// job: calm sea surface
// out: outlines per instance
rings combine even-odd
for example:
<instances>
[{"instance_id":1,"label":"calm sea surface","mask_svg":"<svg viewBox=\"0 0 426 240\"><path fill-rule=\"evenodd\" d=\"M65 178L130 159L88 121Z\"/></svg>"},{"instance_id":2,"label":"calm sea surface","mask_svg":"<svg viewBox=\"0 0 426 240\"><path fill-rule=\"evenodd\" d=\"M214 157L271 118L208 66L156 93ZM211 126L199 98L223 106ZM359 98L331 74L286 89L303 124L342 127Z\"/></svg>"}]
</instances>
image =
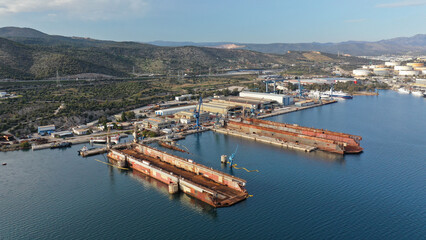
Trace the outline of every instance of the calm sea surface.
<instances>
[{"instance_id":1,"label":"calm sea surface","mask_svg":"<svg viewBox=\"0 0 426 240\"><path fill-rule=\"evenodd\" d=\"M141 174L118 170L94 160L105 160L103 156L84 158L77 156L77 151L82 145L62 150L27 151L0 153L0 162L7 162L7 166L0 166L0 239L210 239L426 239L426 99L383 90L379 96L358 96L353 99L326 106L274 117L268 120L291 123L360 135L364 138L360 144L365 150L362 154L341 156L322 152L306 153L288 150L256 142L210 132L190 136L179 142L191 151L192 155L179 154L203 164L231 173L248 181L247 190L254 196L229 208L214 209L183 194L169 196L166 186ZM242 170L223 169L220 163L220 155L233 153L237 145L236 163L248 169L258 169L260 173L248 173Z\"/></svg>"}]
</instances>

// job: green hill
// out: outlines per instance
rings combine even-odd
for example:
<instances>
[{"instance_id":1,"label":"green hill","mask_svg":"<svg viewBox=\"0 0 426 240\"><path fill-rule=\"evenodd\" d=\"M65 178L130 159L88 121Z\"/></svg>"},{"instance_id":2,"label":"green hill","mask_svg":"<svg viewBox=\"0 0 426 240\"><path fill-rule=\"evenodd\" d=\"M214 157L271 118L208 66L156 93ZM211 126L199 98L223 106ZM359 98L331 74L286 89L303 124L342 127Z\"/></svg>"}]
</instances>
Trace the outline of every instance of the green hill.
<instances>
[{"instance_id":1,"label":"green hill","mask_svg":"<svg viewBox=\"0 0 426 240\"><path fill-rule=\"evenodd\" d=\"M129 77L134 71L139 74L175 74L179 71L185 71L189 73L206 73L212 70L251 68L263 68L280 67L294 63L325 62L333 62L346 61L348 60L331 54L325 55L309 53L289 54L280 55L263 53L239 49L232 50L203 47L186 46L182 47L163 47L147 44L132 42L121 42L105 41L83 38L58 36L46 34L33 29L8 27L0 29L0 45L0 79L8 78L17 79L39 79L55 77L57 71L60 76L66 76L85 73L94 73L108 75L116 77Z\"/></svg>"}]
</instances>

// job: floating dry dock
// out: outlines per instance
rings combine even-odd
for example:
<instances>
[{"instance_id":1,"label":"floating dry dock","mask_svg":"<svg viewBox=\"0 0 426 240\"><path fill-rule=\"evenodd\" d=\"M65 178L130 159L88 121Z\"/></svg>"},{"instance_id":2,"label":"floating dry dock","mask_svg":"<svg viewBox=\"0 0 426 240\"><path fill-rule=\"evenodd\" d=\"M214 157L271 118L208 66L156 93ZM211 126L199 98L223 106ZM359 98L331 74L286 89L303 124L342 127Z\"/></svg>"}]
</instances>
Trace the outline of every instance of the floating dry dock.
<instances>
[{"instance_id":1,"label":"floating dry dock","mask_svg":"<svg viewBox=\"0 0 426 240\"><path fill-rule=\"evenodd\" d=\"M231 120L226 123L226 129L254 136L262 136L276 139L276 140L314 147L324 151L342 154L349 153L359 153L363 151L363 147L360 147L361 136L358 136L344 133L334 132L322 129L318 129L283 123L279 123L275 122L258 119L246 118L248 119Z\"/></svg>"},{"instance_id":2,"label":"floating dry dock","mask_svg":"<svg viewBox=\"0 0 426 240\"><path fill-rule=\"evenodd\" d=\"M145 174L162 182L169 185L169 193L173 194L180 190L189 195L215 207L223 207L230 206L247 198L248 194L244 187L247 181L213 169L197 163L189 159L185 159L159 150L139 143L132 143L128 148L120 150L118 149L113 149L109 151L108 156L111 161L121 167L128 167Z\"/></svg>"}]
</instances>

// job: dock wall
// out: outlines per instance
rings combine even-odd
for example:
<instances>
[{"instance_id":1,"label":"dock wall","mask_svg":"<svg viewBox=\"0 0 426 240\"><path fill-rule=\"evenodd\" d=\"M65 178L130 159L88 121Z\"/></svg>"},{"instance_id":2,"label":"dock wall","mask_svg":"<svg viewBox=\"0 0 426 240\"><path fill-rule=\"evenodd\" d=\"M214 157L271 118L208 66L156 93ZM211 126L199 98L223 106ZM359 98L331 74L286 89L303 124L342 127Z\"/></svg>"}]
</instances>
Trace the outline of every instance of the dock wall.
<instances>
[{"instance_id":1,"label":"dock wall","mask_svg":"<svg viewBox=\"0 0 426 240\"><path fill-rule=\"evenodd\" d=\"M234 189L240 191L244 191L244 187L247 181L221 172L196 163L189 159L185 159L174 155L169 154L160 150L144 145L140 144L133 144L135 150L143 154L153 157L157 158L172 165L183 169L190 172L196 173L197 175L201 175L216 182Z\"/></svg>"},{"instance_id":2,"label":"dock wall","mask_svg":"<svg viewBox=\"0 0 426 240\"><path fill-rule=\"evenodd\" d=\"M272 128L274 129L286 131L309 136L321 138L330 140L343 142L349 145L359 146L362 139L362 137L360 136L343 133L330 131L326 130L300 126L284 123L280 123L276 122L249 118L242 121L245 123Z\"/></svg>"},{"instance_id":3,"label":"dock wall","mask_svg":"<svg viewBox=\"0 0 426 240\"><path fill-rule=\"evenodd\" d=\"M246 123L240 122L229 121L227 124L227 129L234 130L249 134L256 134L262 136L277 138L284 141L290 141L288 142L298 143L310 146L316 147L322 150L342 154L344 154L344 144L342 143L330 140L313 137L286 131L267 127L254 125Z\"/></svg>"},{"instance_id":4,"label":"dock wall","mask_svg":"<svg viewBox=\"0 0 426 240\"><path fill-rule=\"evenodd\" d=\"M220 194L213 190L202 186L191 181L175 175L160 168L155 166L151 165L149 161L140 160L134 157L127 154L123 153L118 150L112 150L108 153L108 157L120 165L120 162L127 162L130 168L142 173L153 178L170 186L172 184L177 184L180 190L181 190L185 193L194 197L213 206L217 206L216 199Z\"/></svg>"}]
</instances>

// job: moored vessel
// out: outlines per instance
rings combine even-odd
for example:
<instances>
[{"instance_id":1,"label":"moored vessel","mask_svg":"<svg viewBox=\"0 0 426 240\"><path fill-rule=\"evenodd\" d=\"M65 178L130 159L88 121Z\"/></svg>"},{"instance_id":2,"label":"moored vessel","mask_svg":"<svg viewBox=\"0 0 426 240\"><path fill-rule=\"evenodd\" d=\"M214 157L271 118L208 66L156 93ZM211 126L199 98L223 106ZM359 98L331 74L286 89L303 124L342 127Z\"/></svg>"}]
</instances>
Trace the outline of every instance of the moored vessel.
<instances>
[{"instance_id":1,"label":"moored vessel","mask_svg":"<svg viewBox=\"0 0 426 240\"><path fill-rule=\"evenodd\" d=\"M401 88L399 88L398 91L399 93L404 94L410 94L410 90L403 87Z\"/></svg>"}]
</instances>

